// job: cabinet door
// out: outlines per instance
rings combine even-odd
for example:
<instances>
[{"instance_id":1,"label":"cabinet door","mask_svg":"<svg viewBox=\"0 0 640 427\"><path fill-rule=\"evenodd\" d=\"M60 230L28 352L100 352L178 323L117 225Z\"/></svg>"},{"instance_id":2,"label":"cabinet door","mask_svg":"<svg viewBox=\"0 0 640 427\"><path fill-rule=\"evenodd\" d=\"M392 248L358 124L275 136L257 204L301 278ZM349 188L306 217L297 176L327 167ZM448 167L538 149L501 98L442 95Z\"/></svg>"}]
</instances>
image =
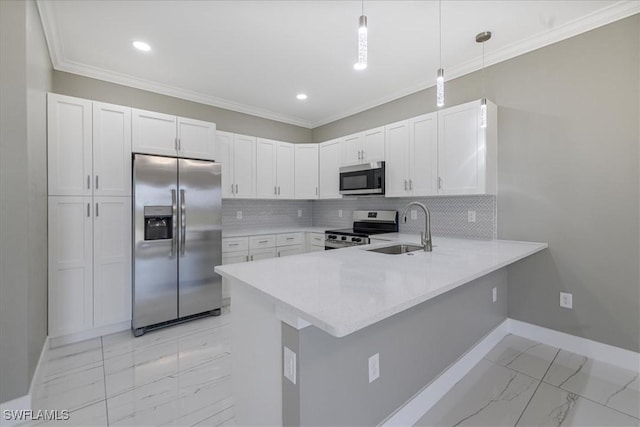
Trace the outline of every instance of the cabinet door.
<instances>
[{"instance_id":1,"label":"cabinet door","mask_svg":"<svg viewBox=\"0 0 640 427\"><path fill-rule=\"evenodd\" d=\"M304 253L304 246L301 244L297 245L295 245L279 247L277 249L277 255L278 257L282 257L300 254Z\"/></svg>"},{"instance_id":2,"label":"cabinet door","mask_svg":"<svg viewBox=\"0 0 640 427\"><path fill-rule=\"evenodd\" d=\"M484 133L480 127L479 118L479 100L443 110L438 113L438 163L440 183L439 194L448 195L471 194L479 194L483 192L484 158L485 149L484 138Z\"/></svg>"},{"instance_id":3,"label":"cabinet door","mask_svg":"<svg viewBox=\"0 0 640 427\"><path fill-rule=\"evenodd\" d=\"M256 181L256 177L255 173L256 167L256 138L254 137L235 134L233 148L234 178L234 196L238 198L256 198L256 193L255 189Z\"/></svg>"},{"instance_id":4,"label":"cabinet door","mask_svg":"<svg viewBox=\"0 0 640 427\"><path fill-rule=\"evenodd\" d=\"M179 155L187 158L209 160L215 160L216 155L215 148L216 125L213 123L191 119L183 118L177 118L177 124Z\"/></svg>"},{"instance_id":5,"label":"cabinet door","mask_svg":"<svg viewBox=\"0 0 640 427\"><path fill-rule=\"evenodd\" d=\"M295 199L318 199L318 144L297 144L295 147Z\"/></svg>"},{"instance_id":6,"label":"cabinet door","mask_svg":"<svg viewBox=\"0 0 640 427\"><path fill-rule=\"evenodd\" d=\"M98 197L94 198L93 253L94 327L102 326L131 320L131 197Z\"/></svg>"},{"instance_id":7,"label":"cabinet door","mask_svg":"<svg viewBox=\"0 0 640 427\"><path fill-rule=\"evenodd\" d=\"M380 127L363 132L363 147L362 162L382 161L385 160L385 134L384 127Z\"/></svg>"},{"instance_id":8,"label":"cabinet door","mask_svg":"<svg viewBox=\"0 0 640 427\"><path fill-rule=\"evenodd\" d=\"M275 246L271 248L257 249L253 249L249 251L249 260L254 261L266 259L275 258L277 254Z\"/></svg>"},{"instance_id":9,"label":"cabinet door","mask_svg":"<svg viewBox=\"0 0 640 427\"><path fill-rule=\"evenodd\" d=\"M385 196L390 197L403 197L409 195L409 170L408 166L409 162L409 123L407 120L385 126L386 140L385 189Z\"/></svg>"},{"instance_id":10,"label":"cabinet door","mask_svg":"<svg viewBox=\"0 0 640 427\"><path fill-rule=\"evenodd\" d=\"M233 134L228 132L216 131L216 161L221 162L221 175L222 197L227 198L233 197L234 193L232 187L234 183L233 180Z\"/></svg>"},{"instance_id":11,"label":"cabinet door","mask_svg":"<svg viewBox=\"0 0 640 427\"><path fill-rule=\"evenodd\" d=\"M136 109L132 109L132 151L138 153L152 154L172 156L177 156L176 116Z\"/></svg>"},{"instance_id":12,"label":"cabinet door","mask_svg":"<svg viewBox=\"0 0 640 427\"><path fill-rule=\"evenodd\" d=\"M48 247L49 259L48 264L49 276L48 297L49 337L56 337L90 329L93 325L92 246L92 222L93 210L91 197L67 197L48 197L49 207L48 228L49 232Z\"/></svg>"},{"instance_id":13,"label":"cabinet door","mask_svg":"<svg viewBox=\"0 0 640 427\"><path fill-rule=\"evenodd\" d=\"M295 196L295 163L294 144L283 142L278 142L277 147L276 176L278 198L293 199Z\"/></svg>"},{"instance_id":14,"label":"cabinet door","mask_svg":"<svg viewBox=\"0 0 640 427\"><path fill-rule=\"evenodd\" d=\"M343 151L343 165L350 165L357 164L361 162L363 146L362 142L362 138L363 134L356 134L345 137L342 139Z\"/></svg>"},{"instance_id":15,"label":"cabinet door","mask_svg":"<svg viewBox=\"0 0 640 427\"><path fill-rule=\"evenodd\" d=\"M277 150L277 141L270 140L261 138L257 138L256 145L256 196L260 199L272 199L277 197L277 182L276 178Z\"/></svg>"},{"instance_id":16,"label":"cabinet door","mask_svg":"<svg viewBox=\"0 0 640 427\"><path fill-rule=\"evenodd\" d=\"M48 106L48 117L47 121L48 133L48 194L60 196L64 195L83 196L92 194L92 101L54 94L48 94L47 100Z\"/></svg>"},{"instance_id":17,"label":"cabinet door","mask_svg":"<svg viewBox=\"0 0 640 427\"><path fill-rule=\"evenodd\" d=\"M432 113L413 118L409 120L409 140L410 140L408 161L410 178L409 189L411 194L415 196L422 196L437 195L437 190L437 113ZM387 168L389 168L389 161L387 158Z\"/></svg>"},{"instance_id":18,"label":"cabinet door","mask_svg":"<svg viewBox=\"0 0 640 427\"><path fill-rule=\"evenodd\" d=\"M131 108L102 103L93 102L93 184L95 196L131 196Z\"/></svg>"},{"instance_id":19,"label":"cabinet door","mask_svg":"<svg viewBox=\"0 0 640 427\"><path fill-rule=\"evenodd\" d=\"M248 251L240 251L238 252L230 252L222 254L222 264L224 265L237 263L248 262Z\"/></svg>"},{"instance_id":20,"label":"cabinet door","mask_svg":"<svg viewBox=\"0 0 640 427\"><path fill-rule=\"evenodd\" d=\"M342 164L342 139L336 139L319 144L319 199L331 199L342 198L339 192L339 169Z\"/></svg>"}]
</instances>

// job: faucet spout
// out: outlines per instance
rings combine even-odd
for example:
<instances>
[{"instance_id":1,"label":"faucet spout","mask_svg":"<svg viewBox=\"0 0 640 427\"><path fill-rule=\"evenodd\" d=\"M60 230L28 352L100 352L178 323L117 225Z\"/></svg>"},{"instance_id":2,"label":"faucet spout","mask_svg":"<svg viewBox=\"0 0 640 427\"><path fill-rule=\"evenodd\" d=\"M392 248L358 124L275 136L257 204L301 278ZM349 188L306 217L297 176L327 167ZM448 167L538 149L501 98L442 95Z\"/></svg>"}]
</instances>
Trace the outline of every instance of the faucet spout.
<instances>
[{"instance_id":1,"label":"faucet spout","mask_svg":"<svg viewBox=\"0 0 640 427\"><path fill-rule=\"evenodd\" d=\"M424 251L431 252L432 250L432 242L430 226L430 212L424 204L415 201L409 203L404 209L401 216L403 219L403 223L406 223L407 219L406 215L411 206L416 206L420 208L424 211L425 215L425 231L421 233L421 243Z\"/></svg>"}]
</instances>

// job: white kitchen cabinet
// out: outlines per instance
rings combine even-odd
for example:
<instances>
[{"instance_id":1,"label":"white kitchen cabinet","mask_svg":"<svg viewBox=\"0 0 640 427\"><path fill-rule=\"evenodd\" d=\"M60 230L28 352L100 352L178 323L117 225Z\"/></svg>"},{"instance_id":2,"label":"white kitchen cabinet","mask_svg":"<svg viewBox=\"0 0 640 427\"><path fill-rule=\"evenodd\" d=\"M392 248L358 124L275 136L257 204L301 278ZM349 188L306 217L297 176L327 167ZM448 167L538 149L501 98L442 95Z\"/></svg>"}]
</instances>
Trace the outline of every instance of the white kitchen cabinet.
<instances>
[{"instance_id":1,"label":"white kitchen cabinet","mask_svg":"<svg viewBox=\"0 0 640 427\"><path fill-rule=\"evenodd\" d=\"M277 254L275 246L270 248L256 249L251 249L249 252L249 261L256 261L265 259L276 258Z\"/></svg>"},{"instance_id":2,"label":"white kitchen cabinet","mask_svg":"<svg viewBox=\"0 0 640 427\"><path fill-rule=\"evenodd\" d=\"M131 197L50 196L49 204L49 336L54 338L115 324L131 321Z\"/></svg>"},{"instance_id":3,"label":"white kitchen cabinet","mask_svg":"<svg viewBox=\"0 0 640 427\"><path fill-rule=\"evenodd\" d=\"M178 153L180 157L208 160L216 160L215 140L216 134L216 127L215 123L179 117L177 121Z\"/></svg>"},{"instance_id":4,"label":"white kitchen cabinet","mask_svg":"<svg viewBox=\"0 0 640 427\"><path fill-rule=\"evenodd\" d=\"M93 196L131 196L131 163L132 159L131 140L131 108L98 102L93 102Z\"/></svg>"},{"instance_id":5,"label":"white kitchen cabinet","mask_svg":"<svg viewBox=\"0 0 640 427\"><path fill-rule=\"evenodd\" d=\"M332 199L343 198L339 191L339 168L343 165L342 157L343 155L342 140L341 138L319 143L319 175L319 199Z\"/></svg>"},{"instance_id":6,"label":"white kitchen cabinet","mask_svg":"<svg viewBox=\"0 0 640 427\"><path fill-rule=\"evenodd\" d=\"M319 194L318 175L319 162L318 153L318 144L295 144L295 198L298 199L317 199Z\"/></svg>"},{"instance_id":7,"label":"white kitchen cabinet","mask_svg":"<svg viewBox=\"0 0 640 427\"><path fill-rule=\"evenodd\" d=\"M48 333L51 338L91 329L93 325L93 231L93 210L91 197L60 196L48 198L48 228L49 232L48 245L49 260L48 267Z\"/></svg>"},{"instance_id":8,"label":"white kitchen cabinet","mask_svg":"<svg viewBox=\"0 0 640 427\"><path fill-rule=\"evenodd\" d=\"M487 101L488 117L488 124L486 128L480 127L480 108L481 100L475 101L442 110L438 114L438 194L445 195L476 194L496 194L497 190L497 108L495 104Z\"/></svg>"},{"instance_id":9,"label":"white kitchen cabinet","mask_svg":"<svg viewBox=\"0 0 640 427\"><path fill-rule=\"evenodd\" d=\"M241 135L226 132L216 131L216 160L222 164L222 198L256 198L256 137Z\"/></svg>"},{"instance_id":10,"label":"white kitchen cabinet","mask_svg":"<svg viewBox=\"0 0 640 427\"><path fill-rule=\"evenodd\" d=\"M216 150L215 146L216 124L208 122L149 111L132 109L132 152L140 153L209 160L216 160Z\"/></svg>"},{"instance_id":11,"label":"white kitchen cabinet","mask_svg":"<svg viewBox=\"0 0 640 427\"><path fill-rule=\"evenodd\" d=\"M131 192L131 108L49 93L48 98L48 194L59 196L129 196Z\"/></svg>"},{"instance_id":12,"label":"white kitchen cabinet","mask_svg":"<svg viewBox=\"0 0 640 427\"><path fill-rule=\"evenodd\" d=\"M325 237L324 233L318 233L306 232L306 252L324 251L325 249L324 245L325 241Z\"/></svg>"},{"instance_id":13,"label":"white kitchen cabinet","mask_svg":"<svg viewBox=\"0 0 640 427\"><path fill-rule=\"evenodd\" d=\"M384 126L351 135L343 138L343 165L350 165L385 160L385 133Z\"/></svg>"},{"instance_id":14,"label":"white kitchen cabinet","mask_svg":"<svg viewBox=\"0 0 640 427\"><path fill-rule=\"evenodd\" d=\"M300 244L296 245L292 245L279 247L277 249L277 257L282 257L295 255L304 253L304 245Z\"/></svg>"},{"instance_id":15,"label":"white kitchen cabinet","mask_svg":"<svg viewBox=\"0 0 640 427\"><path fill-rule=\"evenodd\" d=\"M431 113L386 126L386 177L385 182L387 197L425 196L437 194L437 113Z\"/></svg>"},{"instance_id":16,"label":"white kitchen cabinet","mask_svg":"<svg viewBox=\"0 0 640 427\"><path fill-rule=\"evenodd\" d=\"M93 328L128 321L131 317L131 197L99 197L94 199L93 244L93 296L94 321Z\"/></svg>"},{"instance_id":17,"label":"white kitchen cabinet","mask_svg":"<svg viewBox=\"0 0 640 427\"><path fill-rule=\"evenodd\" d=\"M294 198L294 151L293 144L284 142L261 138L257 138L256 149L256 192L257 198L264 199L273 199L277 198L288 199Z\"/></svg>"}]
</instances>

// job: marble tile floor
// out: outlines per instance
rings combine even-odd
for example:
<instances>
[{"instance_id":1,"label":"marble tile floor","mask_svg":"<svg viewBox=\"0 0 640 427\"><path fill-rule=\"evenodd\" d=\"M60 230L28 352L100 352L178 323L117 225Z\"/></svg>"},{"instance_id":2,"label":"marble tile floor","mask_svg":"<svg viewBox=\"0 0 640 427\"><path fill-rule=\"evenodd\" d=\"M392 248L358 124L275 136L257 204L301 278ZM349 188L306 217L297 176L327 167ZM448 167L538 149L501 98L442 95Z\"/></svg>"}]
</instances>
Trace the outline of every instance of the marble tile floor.
<instances>
[{"instance_id":1,"label":"marble tile floor","mask_svg":"<svg viewBox=\"0 0 640 427\"><path fill-rule=\"evenodd\" d=\"M231 392L231 372L230 311L225 307L221 316L202 319L149 333L136 339L127 331L50 350L33 397L34 409L69 409L71 418L66 421L31 423L40 426L222 426L235 425ZM640 426L640 397L638 372L629 371L513 335L508 335L493 349L415 425L425 426Z\"/></svg>"},{"instance_id":2,"label":"marble tile floor","mask_svg":"<svg viewBox=\"0 0 640 427\"><path fill-rule=\"evenodd\" d=\"M417 426L594 426L600 427L627 426L640 426L640 397L638 373L620 368L514 335L508 335L495 347L433 407L418 421Z\"/></svg>"}]
</instances>

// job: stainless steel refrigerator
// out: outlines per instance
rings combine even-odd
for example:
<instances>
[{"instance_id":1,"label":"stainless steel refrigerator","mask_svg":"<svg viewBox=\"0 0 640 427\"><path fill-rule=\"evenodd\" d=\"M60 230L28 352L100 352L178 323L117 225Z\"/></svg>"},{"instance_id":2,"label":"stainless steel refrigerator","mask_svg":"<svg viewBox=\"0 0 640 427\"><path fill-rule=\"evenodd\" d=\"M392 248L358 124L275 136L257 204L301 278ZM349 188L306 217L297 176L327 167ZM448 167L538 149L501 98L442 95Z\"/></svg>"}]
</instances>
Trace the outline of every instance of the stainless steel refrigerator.
<instances>
[{"instance_id":1,"label":"stainless steel refrigerator","mask_svg":"<svg viewBox=\"0 0 640 427\"><path fill-rule=\"evenodd\" d=\"M133 160L134 214L133 247L133 308L132 329L135 336L140 336L150 329L190 319L202 315L219 315L222 304L221 277L214 271L214 267L221 264L221 165L215 162L136 154Z\"/></svg>"}]
</instances>

